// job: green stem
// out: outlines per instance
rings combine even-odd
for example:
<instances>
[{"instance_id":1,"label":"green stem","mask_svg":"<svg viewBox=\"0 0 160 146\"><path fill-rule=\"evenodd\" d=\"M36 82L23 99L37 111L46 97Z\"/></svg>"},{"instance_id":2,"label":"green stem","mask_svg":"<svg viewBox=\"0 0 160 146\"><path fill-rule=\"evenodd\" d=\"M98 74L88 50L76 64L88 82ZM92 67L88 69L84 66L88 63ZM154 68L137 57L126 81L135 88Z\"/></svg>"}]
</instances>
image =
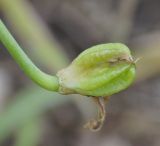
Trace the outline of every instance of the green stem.
<instances>
[{"instance_id":1,"label":"green stem","mask_svg":"<svg viewBox=\"0 0 160 146\"><path fill-rule=\"evenodd\" d=\"M28 57L15 40L7 29L6 27L0 19L0 39L11 55L19 65L26 74L28 76L36 83L40 85L42 87L48 90L55 91L57 91L59 86L58 78L56 76L52 76L47 74L43 72L33 64L33 63Z\"/></svg>"}]
</instances>

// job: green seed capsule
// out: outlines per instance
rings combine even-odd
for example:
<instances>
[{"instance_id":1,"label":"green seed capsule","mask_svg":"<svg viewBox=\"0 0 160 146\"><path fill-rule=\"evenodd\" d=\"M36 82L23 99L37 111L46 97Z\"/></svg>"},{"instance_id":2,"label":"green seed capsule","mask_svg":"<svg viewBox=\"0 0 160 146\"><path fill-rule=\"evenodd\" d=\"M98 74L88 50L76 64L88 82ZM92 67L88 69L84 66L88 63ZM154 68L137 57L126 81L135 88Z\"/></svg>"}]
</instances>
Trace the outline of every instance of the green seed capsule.
<instances>
[{"instance_id":1,"label":"green seed capsule","mask_svg":"<svg viewBox=\"0 0 160 146\"><path fill-rule=\"evenodd\" d=\"M92 47L88 49L83 52L66 68L58 72L57 75L59 78L59 83L60 85L59 92L63 94L69 94L73 93L78 94L97 97L98 96L109 96L127 88L133 81L135 76L135 64L132 58L130 51L128 47L122 44L118 43L110 43L106 44L103 44Z\"/></svg>"}]
</instances>

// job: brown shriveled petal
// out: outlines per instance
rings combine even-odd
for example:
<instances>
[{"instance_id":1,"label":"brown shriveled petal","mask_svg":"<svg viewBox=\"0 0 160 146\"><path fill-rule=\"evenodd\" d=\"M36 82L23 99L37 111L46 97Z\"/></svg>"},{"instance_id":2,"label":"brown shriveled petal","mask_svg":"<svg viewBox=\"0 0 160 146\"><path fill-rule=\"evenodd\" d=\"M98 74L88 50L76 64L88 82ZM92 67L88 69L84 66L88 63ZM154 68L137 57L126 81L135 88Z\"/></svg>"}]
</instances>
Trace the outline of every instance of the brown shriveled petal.
<instances>
[{"instance_id":1,"label":"brown shriveled petal","mask_svg":"<svg viewBox=\"0 0 160 146\"><path fill-rule=\"evenodd\" d=\"M107 101L108 103L109 97L92 97L92 98L95 102L97 104L98 110L98 114L97 119L93 119L88 122L84 125L84 128L88 129L92 131L99 131L102 127L106 116L106 112L105 107Z\"/></svg>"}]
</instances>

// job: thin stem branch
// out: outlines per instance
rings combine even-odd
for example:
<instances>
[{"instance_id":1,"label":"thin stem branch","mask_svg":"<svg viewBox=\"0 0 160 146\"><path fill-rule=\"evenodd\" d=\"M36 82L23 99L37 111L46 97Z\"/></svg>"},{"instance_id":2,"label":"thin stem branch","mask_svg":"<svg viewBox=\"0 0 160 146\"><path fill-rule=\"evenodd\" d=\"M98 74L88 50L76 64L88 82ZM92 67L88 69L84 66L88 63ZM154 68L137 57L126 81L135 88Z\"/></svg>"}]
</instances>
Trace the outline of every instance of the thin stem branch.
<instances>
[{"instance_id":1,"label":"thin stem branch","mask_svg":"<svg viewBox=\"0 0 160 146\"><path fill-rule=\"evenodd\" d=\"M18 44L14 38L12 36L6 27L0 19L0 39L11 55L19 65L21 68L26 74L28 76L36 83L40 85L42 87L49 90L53 91L57 91L59 86L58 78L56 76L52 76L47 74L43 72L38 68L34 65L34 64L28 57Z\"/></svg>"},{"instance_id":2,"label":"thin stem branch","mask_svg":"<svg viewBox=\"0 0 160 146\"><path fill-rule=\"evenodd\" d=\"M32 4L27 0L0 0L0 9L4 15L5 20L11 24L12 24L10 28L15 31L16 31L16 35L18 38L27 48L25 48L24 51L26 50L29 54L30 51L30 57L33 57L35 61L46 67L50 70L54 72L59 70L69 65L70 61L62 46L61 45L56 39L54 35L49 29L46 25L44 21L40 18ZM31 51L28 48L32 48ZM48 56L46 57L43 56Z\"/></svg>"}]
</instances>

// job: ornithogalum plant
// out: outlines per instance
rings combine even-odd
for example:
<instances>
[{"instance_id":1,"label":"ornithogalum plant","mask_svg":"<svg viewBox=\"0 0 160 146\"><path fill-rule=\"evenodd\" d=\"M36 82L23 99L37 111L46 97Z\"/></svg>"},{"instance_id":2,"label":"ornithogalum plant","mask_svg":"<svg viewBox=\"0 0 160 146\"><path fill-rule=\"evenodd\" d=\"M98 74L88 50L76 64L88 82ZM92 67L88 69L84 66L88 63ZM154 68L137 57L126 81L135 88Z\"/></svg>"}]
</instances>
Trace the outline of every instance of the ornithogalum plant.
<instances>
[{"instance_id":1,"label":"ornithogalum plant","mask_svg":"<svg viewBox=\"0 0 160 146\"><path fill-rule=\"evenodd\" d=\"M125 89L133 82L135 75L135 62L132 57L129 48L123 44L119 43L112 43L97 45L87 49L83 52L76 58L73 61L68 67L61 70L54 76L53 75L49 75L43 72L38 68L34 64L28 57L21 48L16 41L9 32L1 20L0 21L0 39L3 44L23 71L24 71L26 75L39 85L45 89L57 92L61 94L79 94L91 97L94 99L99 106L99 114L97 120L92 120L84 126L90 129L95 130L100 129L102 125L105 118L105 107L104 105L105 101L108 101L109 97L114 94Z\"/></svg>"}]
</instances>

